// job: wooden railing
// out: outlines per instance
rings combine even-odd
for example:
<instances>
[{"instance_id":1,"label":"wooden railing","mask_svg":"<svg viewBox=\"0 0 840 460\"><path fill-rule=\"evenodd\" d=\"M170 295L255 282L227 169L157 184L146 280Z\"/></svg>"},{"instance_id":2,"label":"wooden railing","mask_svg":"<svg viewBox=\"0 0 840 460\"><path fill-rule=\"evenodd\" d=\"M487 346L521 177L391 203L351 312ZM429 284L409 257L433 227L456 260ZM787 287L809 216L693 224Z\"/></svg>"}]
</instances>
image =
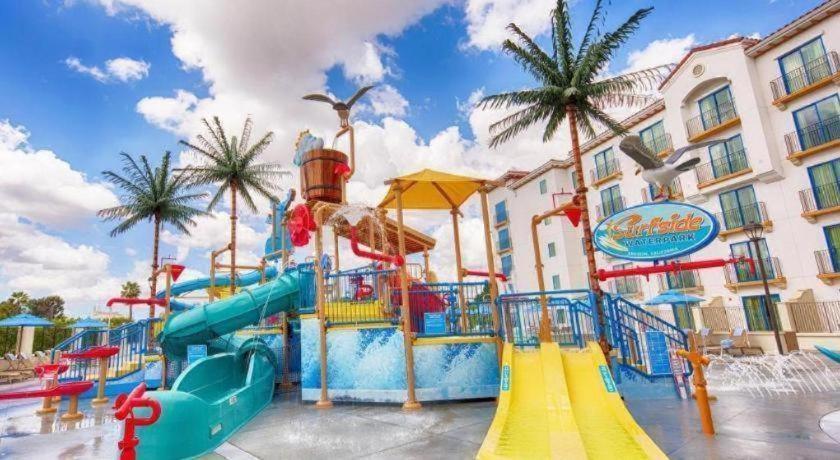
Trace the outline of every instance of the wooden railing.
<instances>
[{"instance_id":1,"label":"wooden railing","mask_svg":"<svg viewBox=\"0 0 840 460\"><path fill-rule=\"evenodd\" d=\"M787 302L788 314L793 328L796 332L805 333L836 333L840 332L840 301L825 301L823 302Z\"/></svg>"},{"instance_id":2,"label":"wooden railing","mask_svg":"<svg viewBox=\"0 0 840 460\"><path fill-rule=\"evenodd\" d=\"M737 327L746 328L747 324L742 306L709 306L699 308L700 314L703 327L710 329L713 333L727 333Z\"/></svg>"}]
</instances>

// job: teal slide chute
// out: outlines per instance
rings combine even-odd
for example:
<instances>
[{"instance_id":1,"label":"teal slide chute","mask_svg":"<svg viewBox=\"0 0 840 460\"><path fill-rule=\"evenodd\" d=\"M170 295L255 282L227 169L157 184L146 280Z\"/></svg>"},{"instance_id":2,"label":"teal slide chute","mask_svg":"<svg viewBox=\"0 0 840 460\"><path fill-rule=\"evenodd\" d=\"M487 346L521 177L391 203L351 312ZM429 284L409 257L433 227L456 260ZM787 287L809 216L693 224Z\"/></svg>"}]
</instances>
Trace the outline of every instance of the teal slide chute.
<instances>
[{"instance_id":1,"label":"teal slide chute","mask_svg":"<svg viewBox=\"0 0 840 460\"><path fill-rule=\"evenodd\" d=\"M175 297L196 291L202 290L210 287L210 277L205 277L181 282L173 284L170 289L171 296ZM262 279L262 272L255 270L236 276L236 286L243 287L259 283ZM193 306L170 298L170 309L173 311L182 311L190 308ZM215 287L228 287L230 284L230 274L215 277ZM267 281L273 279L278 275L278 270L273 266L267 266L265 270L265 277ZM156 294L156 298L165 298L166 292L164 289Z\"/></svg>"}]
</instances>

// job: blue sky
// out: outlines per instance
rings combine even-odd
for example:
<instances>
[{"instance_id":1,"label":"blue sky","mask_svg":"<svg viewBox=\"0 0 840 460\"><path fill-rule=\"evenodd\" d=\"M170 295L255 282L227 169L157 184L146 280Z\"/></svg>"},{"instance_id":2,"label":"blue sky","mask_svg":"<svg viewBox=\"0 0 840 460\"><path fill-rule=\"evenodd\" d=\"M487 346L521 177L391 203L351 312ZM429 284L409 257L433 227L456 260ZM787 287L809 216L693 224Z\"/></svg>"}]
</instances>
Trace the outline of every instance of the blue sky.
<instances>
[{"instance_id":1,"label":"blue sky","mask_svg":"<svg viewBox=\"0 0 840 460\"><path fill-rule=\"evenodd\" d=\"M180 153L177 141L199 133L198 118L217 113L237 131L246 113L253 115L259 131L274 130L277 137L268 159L288 164L296 131L308 127L323 136L334 130L334 115L325 107L298 101L305 92L325 90L344 97L361 83L378 83L377 94L358 112L360 145L374 162L365 163L354 188L362 199L374 202L386 177L425 165L463 168L492 176L507 167L527 167L558 153L535 148L533 143L513 146L500 158L493 157L482 144L488 118L467 106L470 97L530 85L530 81L509 58L498 53L499 41L507 35L501 26L513 20L532 33L544 33L550 0L377 1L339 2L331 9L322 5L249 2L246 8L223 2L205 2L198 11L189 3L146 0L0 2L0 138L6 137L0 158L29 168L12 176L9 167L0 171L0 214L13 228L0 229L0 254L7 262L0 271L0 298L19 288L41 295L54 292L66 296L76 312L100 304L126 278L138 279L148 266L149 228L144 225L120 238L108 238L109 225L96 221L95 210L116 198L101 182L101 170L119 168L118 153L147 154L156 162L165 149ZM610 29L637 9L652 4L657 9L611 64L610 71L677 58L688 47L736 35L766 35L816 4L815 0L684 1L612 1L605 26ZM195 239L171 236L162 253L186 255L183 260L197 271L206 272L206 251L225 239L226 209L214 222L196 230ZM255 254L265 231L261 215L244 218L246 248ZM574 28L579 31L588 18L593 0L573 2ZM22 133L29 136L24 144L8 141ZM435 263L448 264L443 256Z\"/></svg>"}]
</instances>

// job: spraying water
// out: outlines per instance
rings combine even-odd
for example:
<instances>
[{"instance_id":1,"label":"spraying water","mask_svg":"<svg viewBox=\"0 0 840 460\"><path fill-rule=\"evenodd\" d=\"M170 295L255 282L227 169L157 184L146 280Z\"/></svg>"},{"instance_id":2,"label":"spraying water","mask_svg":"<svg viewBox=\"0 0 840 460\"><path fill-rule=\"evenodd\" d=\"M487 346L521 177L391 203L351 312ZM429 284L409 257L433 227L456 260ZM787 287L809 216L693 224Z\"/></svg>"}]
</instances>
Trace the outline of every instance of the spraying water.
<instances>
[{"instance_id":1,"label":"spraying water","mask_svg":"<svg viewBox=\"0 0 840 460\"><path fill-rule=\"evenodd\" d=\"M726 355L709 355L710 361L706 374L710 390L721 392L745 392L754 397L778 397L791 395L824 392L840 390L840 366L813 352L796 351L785 355L769 355L734 357Z\"/></svg>"}]
</instances>

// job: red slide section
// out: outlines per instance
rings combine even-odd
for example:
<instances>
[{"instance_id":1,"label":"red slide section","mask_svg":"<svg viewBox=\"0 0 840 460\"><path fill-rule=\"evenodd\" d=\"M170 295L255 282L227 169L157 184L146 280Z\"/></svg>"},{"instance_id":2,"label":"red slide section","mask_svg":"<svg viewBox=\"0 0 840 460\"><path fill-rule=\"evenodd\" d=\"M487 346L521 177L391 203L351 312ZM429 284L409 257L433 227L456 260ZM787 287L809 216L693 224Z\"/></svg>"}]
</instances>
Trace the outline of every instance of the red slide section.
<instances>
[{"instance_id":1,"label":"red slide section","mask_svg":"<svg viewBox=\"0 0 840 460\"><path fill-rule=\"evenodd\" d=\"M89 390L93 387L93 381L80 381L76 382L62 383L57 386L46 389L42 389L25 391L0 393L0 400L6 400L47 397L66 396L77 395Z\"/></svg>"},{"instance_id":2,"label":"red slide section","mask_svg":"<svg viewBox=\"0 0 840 460\"><path fill-rule=\"evenodd\" d=\"M420 284L412 284L409 288L409 297L411 316L411 328L413 332L418 332L424 330L424 313L436 313L445 312L447 306L441 295ZM400 304L401 300L401 295L399 290L394 290L392 296L392 302L396 305Z\"/></svg>"}]
</instances>

